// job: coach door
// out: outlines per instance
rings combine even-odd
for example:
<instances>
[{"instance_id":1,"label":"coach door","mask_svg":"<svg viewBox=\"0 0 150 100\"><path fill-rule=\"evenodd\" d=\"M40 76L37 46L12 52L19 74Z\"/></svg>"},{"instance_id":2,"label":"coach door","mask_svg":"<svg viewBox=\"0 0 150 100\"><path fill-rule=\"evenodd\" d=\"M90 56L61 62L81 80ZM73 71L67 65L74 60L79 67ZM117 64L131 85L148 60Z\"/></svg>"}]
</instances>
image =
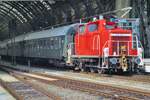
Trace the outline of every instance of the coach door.
<instances>
[{"instance_id":1,"label":"coach door","mask_svg":"<svg viewBox=\"0 0 150 100\"><path fill-rule=\"evenodd\" d=\"M70 29L68 34L67 35L67 63L70 64L71 62L71 55L74 55L74 36L75 32L74 29Z\"/></svg>"}]
</instances>

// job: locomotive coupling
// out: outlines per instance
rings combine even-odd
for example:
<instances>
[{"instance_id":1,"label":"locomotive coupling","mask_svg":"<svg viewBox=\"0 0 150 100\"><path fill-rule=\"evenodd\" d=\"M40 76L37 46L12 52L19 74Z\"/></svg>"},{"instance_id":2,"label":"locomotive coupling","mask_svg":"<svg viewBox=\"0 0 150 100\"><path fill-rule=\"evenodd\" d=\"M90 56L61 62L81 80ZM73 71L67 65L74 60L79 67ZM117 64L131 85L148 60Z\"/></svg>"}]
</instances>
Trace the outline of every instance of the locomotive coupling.
<instances>
[{"instance_id":1,"label":"locomotive coupling","mask_svg":"<svg viewBox=\"0 0 150 100\"><path fill-rule=\"evenodd\" d=\"M121 46L121 52L120 65L123 71L127 71L128 68L126 54L126 46Z\"/></svg>"},{"instance_id":2,"label":"locomotive coupling","mask_svg":"<svg viewBox=\"0 0 150 100\"><path fill-rule=\"evenodd\" d=\"M127 63L127 58L124 56L122 56L121 59L121 63L120 64L123 71L127 71L128 66Z\"/></svg>"}]
</instances>

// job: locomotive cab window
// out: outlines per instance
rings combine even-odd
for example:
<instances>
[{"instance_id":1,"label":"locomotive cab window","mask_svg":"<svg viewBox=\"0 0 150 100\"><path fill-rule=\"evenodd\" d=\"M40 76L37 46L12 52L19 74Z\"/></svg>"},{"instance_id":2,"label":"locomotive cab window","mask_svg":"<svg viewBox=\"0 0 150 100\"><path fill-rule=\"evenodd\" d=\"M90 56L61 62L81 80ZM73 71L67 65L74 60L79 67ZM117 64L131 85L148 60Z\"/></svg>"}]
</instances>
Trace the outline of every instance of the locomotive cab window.
<instances>
[{"instance_id":1,"label":"locomotive cab window","mask_svg":"<svg viewBox=\"0 0 150 100\"><path fill-rule=\"evenodd\" d=\"M114 29L116 27L113 25L106 25L106 29Z\"/></svg>"},{"instance_id":2,"label":"locomotive cab window","mask_svg":"<svg viewBox=\"0 0 150 100\"><path fill-rule=\"evenodd\" d=\"M98 25L96 24L89 24L88 27L89 32L93 32L97 30L98 29Z\"/></svg>"},{"instance_id":3,"label":"locomotive cab window","mask_svg":"<svg viewBox=\"0 0 150 100\"><path fill-rule=\"evenodd\" d=\"M85 30L85 25L81 25L80 27L79 25L79 34L82 34L80 35L84 34Z\"/></svg>"}]
</instances>

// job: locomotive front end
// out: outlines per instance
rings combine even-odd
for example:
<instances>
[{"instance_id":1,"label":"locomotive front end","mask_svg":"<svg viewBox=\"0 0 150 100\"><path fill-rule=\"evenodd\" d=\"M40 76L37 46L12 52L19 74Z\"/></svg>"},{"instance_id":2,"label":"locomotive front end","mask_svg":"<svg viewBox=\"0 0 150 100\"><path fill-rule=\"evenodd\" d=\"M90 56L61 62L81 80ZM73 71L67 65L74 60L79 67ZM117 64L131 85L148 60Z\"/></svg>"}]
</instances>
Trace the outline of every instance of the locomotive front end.
<instances>
[{"instance_id":1,"label":"locomotive front end","mask_svg":"<svg viewBox=\"0 0 150 100\"><path fill-rule=\"evenodd\" d=\"M144 68L143 61L143 49L140 42L139 42L137 37L132 35L132 31L128 30L119 29L118 27L118 29L110 30L109 33L109 39L106 44L103 50L104 51L103 66L108 68L109 70L117 72L121 70L121 71L126 72L136 72L143 69Z\"/></svg>"}]
</instances>

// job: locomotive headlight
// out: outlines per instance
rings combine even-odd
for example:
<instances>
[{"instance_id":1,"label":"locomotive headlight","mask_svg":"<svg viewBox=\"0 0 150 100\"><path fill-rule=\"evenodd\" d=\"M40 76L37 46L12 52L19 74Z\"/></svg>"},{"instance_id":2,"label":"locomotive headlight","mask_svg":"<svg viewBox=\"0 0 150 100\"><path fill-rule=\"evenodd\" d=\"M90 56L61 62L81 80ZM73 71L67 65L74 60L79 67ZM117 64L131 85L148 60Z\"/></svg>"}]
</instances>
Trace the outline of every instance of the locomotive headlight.
<instances>
[{"instance_id":1,"label":"locomotive headlight","mask_svg":"<svg viewBox=\"0 0 150 100\"><path fill-rule=\"evenodd\" d=\"M138 56L135 60L136 65L137 64L140 64L141 62L141 60Z\"/></svg>"},{"instance_id":2,"label":"locomotive headlight","mask_svg":"<svg viewBox=\"0 0 150 100\"><path fill-rule=\"evenodd\" d=\"M111 58L110 61L112 64L117 64L117 58Z\"/></svg>"}]
</instances>

